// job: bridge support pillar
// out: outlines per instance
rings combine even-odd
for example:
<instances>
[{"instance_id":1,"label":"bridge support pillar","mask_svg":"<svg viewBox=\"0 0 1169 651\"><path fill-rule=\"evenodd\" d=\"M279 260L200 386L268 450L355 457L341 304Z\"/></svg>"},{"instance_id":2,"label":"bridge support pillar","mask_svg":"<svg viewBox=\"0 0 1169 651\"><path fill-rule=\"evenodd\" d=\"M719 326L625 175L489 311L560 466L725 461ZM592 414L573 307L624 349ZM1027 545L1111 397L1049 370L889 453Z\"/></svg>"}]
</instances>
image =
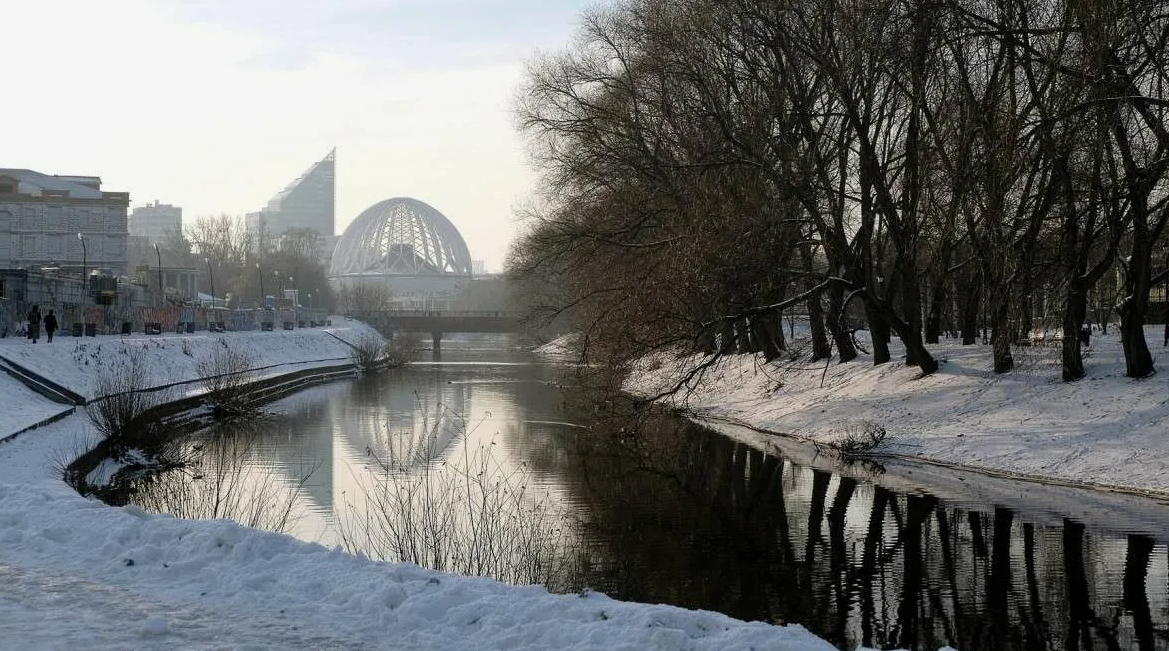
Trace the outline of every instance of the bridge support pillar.
<instances>
[{"instance_id":1,"label":"bridge support pillar","mask_svg":"<svg viewBox=\"0 0 1169 651\"><path fill-rule=\"evenodd\" d=\"M436 331L432 333L432 349L435 354L441 352L441 344L443 333Z\"/></svg>"}]
</instances>

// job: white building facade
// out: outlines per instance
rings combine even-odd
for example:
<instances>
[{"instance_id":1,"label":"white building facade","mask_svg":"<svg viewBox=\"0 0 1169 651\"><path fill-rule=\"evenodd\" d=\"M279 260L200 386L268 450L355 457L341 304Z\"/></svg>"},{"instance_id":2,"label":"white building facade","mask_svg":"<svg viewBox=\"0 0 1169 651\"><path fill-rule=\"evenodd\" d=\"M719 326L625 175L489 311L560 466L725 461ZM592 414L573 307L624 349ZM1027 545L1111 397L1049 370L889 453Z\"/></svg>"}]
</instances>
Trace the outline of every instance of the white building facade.
<instances>
[{"instance_id":1,"label":"white building facade","mask_svg":"<svg viewBox=\"0 0 1169 651\"><path fill-rule=\"evenodd\" d=\"M25 169L0 168L0 268L39 268L54 267L87 275L94 270L116 276L126 275L129 193L102 191L100 177L48 175Z\"/></svg>"},{"instance_id":2,"label":"white building facade","mask_svg":"<svg viewBox=\"0 0 1169 651\"><path fill-rule=\"evenodd\" d=\"M160 203L156 200L153 204L149 204L133 208L130 214L128 222L128 229L129 235L147 238L150 246L164 243L170 235L182 232L182 211L181 207Z\"/></svg>"}]
</instances>

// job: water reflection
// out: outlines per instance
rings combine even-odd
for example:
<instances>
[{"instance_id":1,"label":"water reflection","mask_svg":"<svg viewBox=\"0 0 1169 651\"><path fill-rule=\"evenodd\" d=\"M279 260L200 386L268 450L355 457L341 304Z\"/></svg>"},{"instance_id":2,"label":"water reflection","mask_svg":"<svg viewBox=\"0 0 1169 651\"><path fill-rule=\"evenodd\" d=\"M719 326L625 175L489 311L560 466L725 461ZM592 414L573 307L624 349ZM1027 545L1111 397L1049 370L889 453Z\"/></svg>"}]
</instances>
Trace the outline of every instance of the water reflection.
<instances>
[{"instance_id":1,"label":"water reflection","mask_svg":"<svg viewBox=\"0 0 1169 651\"><path fill-rule=\"evenodd\" d=\"M602 589L625 598L719 610L740 618L800 623L842 647L934 649L947 644L963 649L1169 649L1169 607L1165 543L1139 533L1123 536L1097 532L1069 519L1056 527L1023 521L1013 511L988 505L983 511L950 506L927 494L897 494L867 482L793 464L693 426L664 422L657 429L641 427L642 436L660 440L622 448L626 458L610 456L606 462L580 462L570 467L590 518L588 530L601 547L593 558L612 561L594 566L593 581ZM603 451L586 449L579 457L593 460Z\"/></svg>"},{"instance_id":2,"label":"water reflection","mask_svg":"<svg viewBox=\"0 0 1169 651\"><path fill-rule=\"evenodd\" d=\"M452 428L439 442L438 458L464 442L495 442L503 465L530 468L531 478L566 515L562 524L578 545L566 553L577 572L565 589L596 588L619 598L716 610L744 619L800 623L845 649L864 646L935 649L948 644L960 649L1169 649L1169 558L1165 541L1143 522L1128 533L1124 522L1088 526L1040 507L1011 510L993 503L953 502L921 491L895 492L867 479L795 463L671 417L657 416L631 423L601 419L606 408L584 400L580 389L561 392L561 371L511 347L509 342L474 341L460 349L458 340L447 339L439 362L415 365L395 373L312 389L280 402L248 463L294 487L306 464L320 465L304 486L293 533L304 538L337 544L336 514L358 501L377 466L370 459L388 453L398 442L445 423Z\"/></svg>"}]
</instances>

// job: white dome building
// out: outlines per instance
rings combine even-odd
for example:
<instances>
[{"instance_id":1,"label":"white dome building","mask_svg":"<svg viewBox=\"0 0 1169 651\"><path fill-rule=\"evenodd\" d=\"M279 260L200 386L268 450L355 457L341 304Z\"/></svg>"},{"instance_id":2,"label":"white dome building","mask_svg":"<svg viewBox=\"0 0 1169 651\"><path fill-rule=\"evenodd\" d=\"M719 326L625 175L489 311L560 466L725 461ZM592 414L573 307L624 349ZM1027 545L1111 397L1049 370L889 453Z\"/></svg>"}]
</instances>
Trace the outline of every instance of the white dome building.
<instances>
[{"instance_id":1,"label":"white dome building","mask_svg":"<svg viewBox=\"0 0 1169 651\"><path fill-rule=\"evenodd\" d=\"M399 276L444 275L471 276L472 262L465 241L452 223L432 206L412 198L398 197L382 201L366 209L348 226L340 237L333 254L330 275L339 278L355 276Z\"/></svg>"},{"instance_id":2,"label":"white dome building","mask_svg":"<svg viewBox=\"0 0 1169 651\"><path fill-rule=\"evenodd\" d=\"M373 286L386 288L390 295L390 304L393 309L410 310L447 310L472 279L472 261L465 241L454 225L436 209L422 201L405 197L396 197L379 202L363 211L344 231L335 247L330 268L330 279L336 290L343 292L357 286Z\"/></svg>"}]
</instances>

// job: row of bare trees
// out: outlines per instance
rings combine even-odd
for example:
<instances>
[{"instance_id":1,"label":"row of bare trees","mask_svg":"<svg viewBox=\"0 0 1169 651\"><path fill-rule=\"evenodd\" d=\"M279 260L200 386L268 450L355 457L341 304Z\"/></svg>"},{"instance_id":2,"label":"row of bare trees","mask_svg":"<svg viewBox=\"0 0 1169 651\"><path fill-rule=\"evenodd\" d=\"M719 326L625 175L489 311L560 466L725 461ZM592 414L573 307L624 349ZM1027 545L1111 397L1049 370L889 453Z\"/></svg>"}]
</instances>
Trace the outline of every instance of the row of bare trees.
<instances>
[{"instance_id":1,"label":"row of bare trees","mask_svg":"<svg viewBox=\"0 0 1169 651\"><path fill-rule=\"evenodd\" d=\"M336 301L327 279L327 271L324 264L326 239L312 229L293 229L277 238L247 229L242 219L226 215L201 217L181 232L170 233L161 245L160 257L165 266L199 269L201 288L214 289L217 297L233 296L231 307L263 306L265 295L282 296L281 289L297 289L301 305L332 309ZM147 253L153 259L155 251Z\"/></svg>"},{"instance_id":2,"label":"row of bare trees","mask_svg":"<svg viewBox=\"0 0 1169 651\"><path fill-rule=\"evenodd\" d=\"M1169 274L1163 261L1169 217L1169 90L1169 6L1153 0L1103 4L1094 0L632 0L587 14L572 45L531 64L516 114L542 174L542 193L527 212L530 228L513 249L509 267L533 303L572 319L593 348L620 359L685 344L714 354L747 350L774 358L785 345L780 315L805 309L812 326L813 358L854 359L853 312L871 329L874 363L888 362L891 335L903 341L907 362L928 375L938 367L929 347L945 331L958 331L967 345L989 330L995 372L1012 370L1012 345L1030 331L1038 313L1061 312L1064 380L1085 375L1080 336L1094 298L1118 313L1128 377L1147 377L1155 367L1144 333L1153 288Z\"/></svg>"}]
</instances>

